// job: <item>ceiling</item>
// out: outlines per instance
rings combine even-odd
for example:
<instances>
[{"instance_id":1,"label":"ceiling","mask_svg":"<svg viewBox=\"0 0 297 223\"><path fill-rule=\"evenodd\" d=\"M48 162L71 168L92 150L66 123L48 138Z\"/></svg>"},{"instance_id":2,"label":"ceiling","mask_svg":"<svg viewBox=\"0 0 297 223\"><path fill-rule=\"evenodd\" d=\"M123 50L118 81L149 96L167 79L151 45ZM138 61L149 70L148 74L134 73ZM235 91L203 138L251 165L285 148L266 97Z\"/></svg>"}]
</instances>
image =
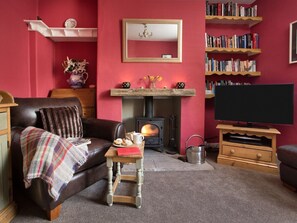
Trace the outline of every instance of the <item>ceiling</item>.
<instances>
[{"instance_id":1,"label":"ceiling","mask_svg":"<svg viewBox=\"0 0 297 223\"><path fill-rule=\"evenodd\" d=\"M232 1L240 4L251 4L255 2L257 0L236 0ZM215 0L208 0L209 3L216 3L220 2L223 3L230 2L230 0L219 0L221 1Z\"/></svg>"}]
</instances>

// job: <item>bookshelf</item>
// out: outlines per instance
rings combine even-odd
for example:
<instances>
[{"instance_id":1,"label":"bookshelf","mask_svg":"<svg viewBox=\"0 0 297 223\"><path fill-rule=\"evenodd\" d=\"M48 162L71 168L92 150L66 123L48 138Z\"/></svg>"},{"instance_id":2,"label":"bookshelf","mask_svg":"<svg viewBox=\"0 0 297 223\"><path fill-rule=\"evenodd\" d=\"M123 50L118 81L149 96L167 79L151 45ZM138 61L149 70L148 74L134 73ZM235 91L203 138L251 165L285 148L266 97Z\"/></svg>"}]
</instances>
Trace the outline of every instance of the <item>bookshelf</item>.
<instances>
[{"instance_id":1,"label":"bookshelf","mask_svg":"<svg viewBox=\"0 0 297 223\"><path fill-rule=\"evenodd\" d=\"M214 89L208 89L208 85L207 83L210 76L228 76L232 78L233 76L252 77L257 77L261 76L261 72L256 69L256 61L253 57L262 53L259 47L259 37L257 33L252 33L252 27L262 22L263 18L257 15L257 5L248 5L244 2L240 1L240 5L236 0L227 2L218 0L219 1L206 1L206 14L205 19L206 23L205 46L205 51L206 55L205 60L205 65L206 87L207 92ZM241 35L234 34L233 36L224 35L223 30L225 25L232 26L248 26L249 33ZM207 28L209 24L215 24L222 28L222 35L218 36L212 36L207 33ZM206 94L206 99L215 97L214 93L210 94Z\"/></svg>"},{"instance_id":2,"label":"bookshelf","mask_svg":"<svg viewBox=\"0 0 297 223\"><path fill-rule=\"evenodd\" d=\"M212 16L206 15L205 20L206 20L206 24L223 24L242 25L249 25L247 26L252 27L257 24L263 21L262 17L251 17L233 16Z\"/></svg>"}]
</instances>

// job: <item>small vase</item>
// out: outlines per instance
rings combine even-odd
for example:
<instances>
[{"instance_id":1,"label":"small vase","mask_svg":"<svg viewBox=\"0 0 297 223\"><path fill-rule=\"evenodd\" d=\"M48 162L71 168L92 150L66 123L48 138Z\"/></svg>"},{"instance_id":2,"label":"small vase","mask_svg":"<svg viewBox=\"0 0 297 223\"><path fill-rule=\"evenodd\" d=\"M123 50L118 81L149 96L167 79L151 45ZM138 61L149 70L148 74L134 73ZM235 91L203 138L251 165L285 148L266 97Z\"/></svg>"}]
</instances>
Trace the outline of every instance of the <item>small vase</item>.
<instances>
[{"instance_id":1,"label":"small vase","mask_svg":"<svg viewBox=\"0 0 297 223\"><path fill-rule=\"evenodd\" d=\"M149 84L149 88L151 89L155 89L156 87L156 83L153 81L152 80Z\"/></svg>"},{"instance_id":2,"label":"small vase","mask_svg":"<svg viewBox=\"0 0 297 223\"><path fill-rule=\"evenodd\" d=\"M71 88L82 88L86 81L88 77L87 78L87 73L80 74L74 73L72 73L67 81L69 84Z\"/></svg>"}]
</instances>

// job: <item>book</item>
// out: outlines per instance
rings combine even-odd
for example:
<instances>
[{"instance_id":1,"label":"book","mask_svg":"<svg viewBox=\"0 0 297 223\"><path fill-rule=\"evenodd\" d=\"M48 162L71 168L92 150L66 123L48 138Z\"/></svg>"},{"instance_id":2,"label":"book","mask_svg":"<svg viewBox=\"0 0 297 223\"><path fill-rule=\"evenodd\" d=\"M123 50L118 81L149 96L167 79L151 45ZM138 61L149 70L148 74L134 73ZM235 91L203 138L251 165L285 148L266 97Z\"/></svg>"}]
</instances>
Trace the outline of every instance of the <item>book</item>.
<instances>
[{"instance_id":1,"label":"book","mask_svg":"<svg viewBox=\"0 0 297 223\"><path fill-rule=\"evenodd\" d=\"M67 140L73 144L75 146L81 146L89 144L91 144L91 140L86 138L67 138Z\"/></svg>"},{"instance_id":2,"label":"book","mask_svg":"<svg viewBox=\"0 0 297 223\"><path fill-rule=\"evenodd\" d=\"M122 156L137 155L141 155L141 152L139 148L137 147L123 147L121 148L117 148L117 150L118 156Z\"/></svg>"}]
</instances>

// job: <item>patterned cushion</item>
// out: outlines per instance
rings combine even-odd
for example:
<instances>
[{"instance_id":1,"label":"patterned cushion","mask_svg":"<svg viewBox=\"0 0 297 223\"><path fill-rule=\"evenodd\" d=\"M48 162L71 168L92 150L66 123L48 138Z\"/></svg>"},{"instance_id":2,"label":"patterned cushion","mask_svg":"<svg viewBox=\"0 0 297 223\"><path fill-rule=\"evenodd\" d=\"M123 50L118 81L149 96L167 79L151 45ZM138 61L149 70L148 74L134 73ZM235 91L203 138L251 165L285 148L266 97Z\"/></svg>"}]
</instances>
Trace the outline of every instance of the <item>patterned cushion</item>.
<instances>
[{"instance_id":1,"label":"patterned cushion","mask_svg":"<svg viewBox=\"0 0 297 223\"><path fill-rule=\"evenodd\" d=\"M68 106L64 107L46 108L41 108L40 110L43 126L45 130L65 138L72 137L82 137L83 135L83 130L82 123L81 119L79 115L79 110L77 106Z\"/></svg>"}]
</instances>

